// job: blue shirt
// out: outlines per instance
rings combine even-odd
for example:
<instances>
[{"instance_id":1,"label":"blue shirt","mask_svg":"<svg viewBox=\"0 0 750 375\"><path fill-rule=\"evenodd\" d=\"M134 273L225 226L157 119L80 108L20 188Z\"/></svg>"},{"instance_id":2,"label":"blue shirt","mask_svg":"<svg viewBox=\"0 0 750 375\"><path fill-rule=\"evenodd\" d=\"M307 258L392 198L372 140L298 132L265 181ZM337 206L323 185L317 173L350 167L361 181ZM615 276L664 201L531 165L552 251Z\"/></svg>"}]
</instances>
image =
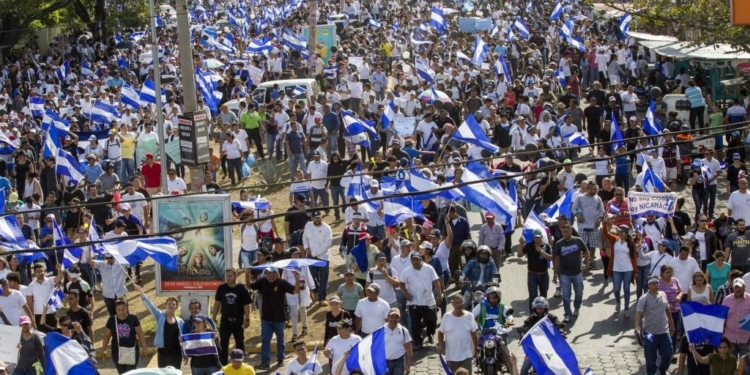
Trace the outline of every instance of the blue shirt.
<instances>
[{"instance_id":1,"label":"blue shirt","mask_svg":"<svg viewBox=\"0 0 750 375\"><path fill-rule=\"evenodd\" d=\"M303 142L305 138L301 132L297 131L298 132L291 132L287 133L286 138L290 148L291 153L295 155L302 154L304 153Z\"/></svg>"},{"instance_id":2,"label":"blue shirt","mask_svg":"<svg viewBox=\"0 0 750 375\"><path fill-rule=\"evenodd\" d=\"M500 56L505 56L505 55L507 51L507 47L498 45L499 46L496 46L493 52L499 55Z\"/></svg>"},{"instance_id":3,"label":"blue shirt","mask_svg":"<svg viewBox=\"0 0 750 375\"><path fill-rule=\"evenodd\" d=\"M0 177L0 189L3 190L4 190L6 198L7 197L8 197L10 193L11 188L11 184L9 180L8 179L4 177Z\"/></svg>"},{"instance_id":4,"label":"blue shirt","mask_svg":"<svg viewBox=\"0 0 750 375\"><path fill-rule=\"evenodd\" d=\"M103 169L99 163L95 163L94 165L86 164L85 167L85 174L87 181L92 182L96 181L100 175L104 173Z\"/></svg>"},{"instance_id":5,"label":"blue shirt","mask_svg":"<svg viewBox=\"0 0 750 375\"><path fill-rule=\"evenodd\" d=\"M324 115L322 119L322 123L325 128L329 134L338 134L339 130L339 119L337 114L333 112L329 112L329 113Z\"/></svg>"},{"instance_id":6,"label":"blue shirt","mask_svg":"<svg viewBox=\"0 0 750 375\"><path fill-rule=\"evenodd\" d=\"M165 339L163 336L164 332L164 328L167 316L166 313L158 309L150 300L144 293L142 297L143 302L145 303L148 309L154 316L157 322L157 325L154 337L154 346L157 348L164 348L164 343ZM175 315L175 320L177 324L181 333L184 328L184 321L179 317Z\"/></svg>"},{"instance_id":7,"label":"blue shirt","mask_svg":"<svg viewBox=\"0 0 750 375\"><path fill-rule=\"evenodd\" d=\"M615 173L617 175L622 175L629 174L630 170L630 160L628 156L619 156L615 158L615 166L616 164Z\"/></svg>"},{"instance_id":8,"label":"blue shirt","mask_svg":"<svg viewBox=\"0 0 750 375\"><path fill-rule=\"evenodd\" d=\"M685 95L686 95L691 104L691 108L697 108L702 107L706 105L703 97L700 88L695 86L691 86L693 87L688 87L685 91Z\"/></svg>"}]
</instances>

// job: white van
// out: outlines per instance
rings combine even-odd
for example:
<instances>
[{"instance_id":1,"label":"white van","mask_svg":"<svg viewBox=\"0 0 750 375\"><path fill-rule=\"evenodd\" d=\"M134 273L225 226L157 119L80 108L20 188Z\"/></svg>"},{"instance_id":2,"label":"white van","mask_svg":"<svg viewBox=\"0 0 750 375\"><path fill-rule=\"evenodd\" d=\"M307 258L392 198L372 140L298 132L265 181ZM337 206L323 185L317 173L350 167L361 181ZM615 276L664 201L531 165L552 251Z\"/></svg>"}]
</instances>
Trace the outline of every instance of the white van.
<instances>
[{"instance_id":1,"label":"white van","mask_svg":"<svg viewBox=\"0 0 750 375\"><path fill-rule=\"evenodd\" d=\"M278 85L279 89L284 91L287 97L291 97L295 87L299 86L305 89L306 93L302 95L295 96L294 99L314 100L320 92L320 87L315 79L305 78L307 79L298 79L282 80L263 82L252 92L252 96L255 101L259 103L267 103L271 101L270 94L274 85Z\"/></svg>"}]
</instances>

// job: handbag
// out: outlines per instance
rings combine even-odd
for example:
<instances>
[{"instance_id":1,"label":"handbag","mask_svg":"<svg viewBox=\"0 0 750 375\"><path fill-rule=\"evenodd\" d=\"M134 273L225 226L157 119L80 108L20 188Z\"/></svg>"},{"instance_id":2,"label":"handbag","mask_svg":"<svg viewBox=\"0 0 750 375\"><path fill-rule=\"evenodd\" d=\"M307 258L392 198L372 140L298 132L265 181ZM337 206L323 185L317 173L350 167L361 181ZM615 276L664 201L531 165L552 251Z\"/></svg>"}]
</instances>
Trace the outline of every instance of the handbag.
<instances>
[{"instance_id":1,"label":"handbag","mask_svg":"<svg viewBox=\"0 0 750 375\"><path fill-rule=\"evenodd\" d=\"M119 339L119 335L120 334L116 333L117 342L118 346L118 365L137 365L137 359L136 347L124 347L120 345Z\"/></svg>"}]
</instances>

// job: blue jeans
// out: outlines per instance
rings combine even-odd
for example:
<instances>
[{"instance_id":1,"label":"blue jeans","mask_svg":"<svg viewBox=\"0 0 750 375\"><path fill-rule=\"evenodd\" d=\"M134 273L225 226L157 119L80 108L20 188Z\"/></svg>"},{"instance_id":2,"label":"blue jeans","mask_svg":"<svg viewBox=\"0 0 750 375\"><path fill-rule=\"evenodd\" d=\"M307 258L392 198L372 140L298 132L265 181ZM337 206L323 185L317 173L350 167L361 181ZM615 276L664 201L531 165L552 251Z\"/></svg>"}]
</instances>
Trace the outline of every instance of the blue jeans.
<instances>
[{"instance_id":1,"label":"blue jeans","mask_svg":"<svg viewBox=\"0 0 750 375\"><path fill-rule=\"evenodd\" d=\"M267 132L266 137L266 147L268 154L269 160L273 158L273 157L277 135L269 134ZM277 158L281 157L280 153L277 153Z\"/></svg>"},{"instance_id":2,"label":"blue jeans","mask_svg":"<svg viewBox=\"0 0 750 375\"><path fill-rule=\"evenodd\" d=\"M334 207L334 213L336 218L339 218L340 214L339 209L339 197L342 205L346 203L345 190L342 186L332 186L330 187L332 199ZM341 212L345 211L341 208Z\"/></svg>"},{"instance_id":3,"label":"blue jeans","mask_svg":"<svg viewBox=\"0 0 750 375\"><path fill-rule=\"evenodd\" d=\"M668 369L670 364L670 360L673 353L671 339L669 333L665 333L661 334L653 334L653 341L643 336L644 352L646 363L646 375L656 375L660 373L664 374ZM660 355L661 359L658 368L656 363L657 359L657 353Z\"/></svg>"},{"instance_id":4,"label":"blue jeans","mask_svg":"<svg viewBox=\"0 0 750 375\"><path fill-rule=\"evenodd\" d=\"M321 189L317 189L313 188L312 190L313 196L312 208L319 207L329 207L329 198L327 190L325 188ZM330 210L326 208L326 215L328 215ZM321 202L321 206L317 204L319 198Z\"/></svg>"},{"instance_id":5,"label":"blue jeans","mask_svg":"<svg viewBox=\"0 0 750 375\"><path fill-rule=\"evenodd\" d=\"M678 351L679 345L680 340L677 339L682 337L683 332L683 328L682 317L681 311L671 313L675 329L675 333L671 338L673 345L672 351L676 353Z\"/></svg>"},{"instance_id":6,"label":"blue jeans","mask_svg":"<svg viewBox=\"0 0 750 375\"><path fill-rule=\"evenodd\" d=\"M220 368L218 367L211 367L203 368L191 367L191 373L194 375L211 375L220 370Z\"/></svg>"},{"instance_id":7,"label":"blue jeans","mask_svg":"<svg viewBox=\"0 0 750 375\"><path fill-rule=\"evenodd\" d=\"M561 287L562 287L563 300L563 304L565 317L570 317L572 313L570 305L571 301L571 294L574 288L575 295L574 304L574 309L578 310L582 304L583 290L583 277L581 273L574 275L559 275Z\"/></svg>"},{"instance_id":8,"label":"blue jeans","mask_svg":"<svg viewBox=\"0 0 750 375\"><path fill-rule=\"evenodd\" d=\"M298 165L300 169L305 175L306 171L306 162L303 152L298 154L294 154L288 155L288 159L290 167L290 173L292 182L296 181L295 180L295 175Z\"/></svg>"},{"instance_id":9,"label":"blue jeans","mask_svg":"<svg viewBox=\"0 0 750 375\"><path fill-rule=\"evenodd\" d=\"M407 302L404 293L399 289L395 289L395 293L401 317L401 322L400 322L402 326L406 327L407 330L411 330L410 318L407 307Z\"/></svg>"},{"instance_id":10,"label":"blue jeans","mask_svg":"<svg viewBox=\"0 0 750 375\"><path fill-rule=\"evenodd\" d=\"M537 296L541 296L546 298L550 282L550 279L548 273L540 274L529 272L527 278L527 282L529 297L529 309L530 315L533 311L531 307L532 302Z\"/></svg>"},{"instance_id":11,"label":"blue jeans","mask_svg":"<svg viewBox=\"0 0 750 375\"><path fill-rule=\"evenodd\" d=\"M393 360L388 360L386 361L387 365L387 372L383 375L403 375L404 373L404 357L402 356L401 358Z\"/></svg>"},{"instance_id":12,"label":"blue jeans","mask_svg":"<svg viewBox=\"0 0 750 375\"><path fill-rule=\"evenodd\" d=\"M692 191L692 197L694 201L695 207L695 219L700 216L701 212L706 212L707 205L708 201L705 193L698 192Z\"/></svg>"},{"instance_id":13,"label":"blue jeans","mask_svg":"<svg viewBox=\"0 0 750 375\"><path fill-rule=\"evenodd\" d=\"M135 175L135 159L122 158L121 160L122 162L120 172L120 182L121 186L126 185L130 178Z\"/></svg>"},{"instance_id":14,"label":"blue jeans","mask_svg":"<svg viewBox=\"0 0 750 375\"><path fill-rule=\"evenodd\" d=\"M624 299L625 309L628 310L630 301L630 286L633 275L633 271L629 271L625 272L613 272L613 289L616 302L618 305L620 302L620 295L621 289L624 289Z\"/></svg>"},{"instance_id":15,"label":"blue jeans","mask_svg":"<svg viewBox=\"0 0 750 375\"><path fill-rule=\"evenodd\" d=\"M318 267L310 266L309 269L311 275L315 281L317 286L318 301L325 301L327 293L327 286L329 274L329 267L327 262L327 265L323 267Z\"/></svg>"},{"instance_id":16,"label":"blue jeans","mask_svg":"<svg viewBox=\"0 0 750 375\"><path fill-rule=\"evenodd\" d=\"M247 250L241 249L239 256L239 262L240 268L246 268L250 267L255 262L257 255L258 250L249 251ZM267 250L272 250L271 248Z\"/></svg>"},{"instance_id":17,"label":"blue jeans","mask_svg":"<svg viewBox=\"0 0 750 375\"><path fill-rule=\"evenodd\" d=\"M328 144L326 148L327 160L331 160L332 154L333 152L338 150L338 142L339 134L337 133L333 134L329 132L328 135ZM339 155L342 156L342 161L343 159L343 155Z\"/></svg>"},{"instance_id":18,"label":"blue jeans","mask_svg":"<svg viewBox=\"0 0 750 375\"><path fill-rule=\"evenodd\" d=\"M714 184L708 186L708 216L709 218L714 216L714 212L716 200L717 190L717 186L718 185Z\"/></svg>"},{"instance_id":19,"label":"blue jeans","mask_svg":"<svg viewBox=\"0 0 750 375\"><path fill-rule=\"evenodd\" d=\"M629 178L630 180L630 175L628 174L616 174L615 176L615 180L616 186L623 188L626 196L628 192L629 191L630 183Z\"/></svg>"},{"instance_id":20,"label":"blue jeans","mask_svg":"<svg viewBox=\"0 0 750 375\"><path fill-rule=\"evenodd\" d=\"M15 375L36 375L36 370L34 367L30 367L30 368L23 370L24 369L15 368L12 374Z\"/></svg>"},{"instance_id":21,"label":"blue jeans","mask_svg":"<svg viewBox=\"0 0 750 375\"><path fill-rule=\"evenodd\" d=\"M647 284L646 282L649 275L650 269L650 264L645 266L638 266L638 274L636 280L637 294L637 298L639 298L646 292Z\"/></svg>"},{"instance_id":22,"label":"blue jeans","mask_svg":"<svg viewBox=\"0 0 750 375\"><path fill-rule=\"evenodd\" d=\"M270 348L272 336L275 334L277 343L277 358L280 362L284 359L285 349L284 327L285 323L283 321L279 322L274 322L266 320L261 320L261 334L262 338L261 357L261 363L270 363L270 359L271 353Z\"/></svg>"},{"instance_id":23,"label":"blue jeans","mask_svg":"<svg viewBox=\"0 0 750 375\"><path fill-rule=\"evenodd\" d=\"M532 366L528 358L525 358L520 370L520 375L528 375L530 371Z\"/></svg>"}]
</instances>

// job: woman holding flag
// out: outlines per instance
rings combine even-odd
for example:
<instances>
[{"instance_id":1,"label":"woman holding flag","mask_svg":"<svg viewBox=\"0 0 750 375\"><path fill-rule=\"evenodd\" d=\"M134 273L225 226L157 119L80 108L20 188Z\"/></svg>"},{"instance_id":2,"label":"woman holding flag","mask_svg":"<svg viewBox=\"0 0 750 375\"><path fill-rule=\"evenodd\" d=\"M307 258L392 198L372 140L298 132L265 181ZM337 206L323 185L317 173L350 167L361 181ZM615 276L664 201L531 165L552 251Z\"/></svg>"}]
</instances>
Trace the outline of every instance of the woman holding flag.
<instances>
[{"instance_id":1,"label":"woman holding flag","mask_svg":"<svg viewBox=\"0 0 750 375\"><path fill-rule=\"evenodd\" d=\"M210 375L220 370L221 366L218 355L219 351L218 335L208 323L208 317L202 314L199 314L192 317L194 330L190 333L199 334L210 333L210 341L213 345L212 350L210 346L202 345L195 345L190 350L191 344L185 344L185 340L186 336L181 336L180 340L183 344L186 356L183 361L185 365L190 358L190 366L192 375ZM198 340L205 341L202 337L198 337Z\"/></svg>"}]
</instances>

